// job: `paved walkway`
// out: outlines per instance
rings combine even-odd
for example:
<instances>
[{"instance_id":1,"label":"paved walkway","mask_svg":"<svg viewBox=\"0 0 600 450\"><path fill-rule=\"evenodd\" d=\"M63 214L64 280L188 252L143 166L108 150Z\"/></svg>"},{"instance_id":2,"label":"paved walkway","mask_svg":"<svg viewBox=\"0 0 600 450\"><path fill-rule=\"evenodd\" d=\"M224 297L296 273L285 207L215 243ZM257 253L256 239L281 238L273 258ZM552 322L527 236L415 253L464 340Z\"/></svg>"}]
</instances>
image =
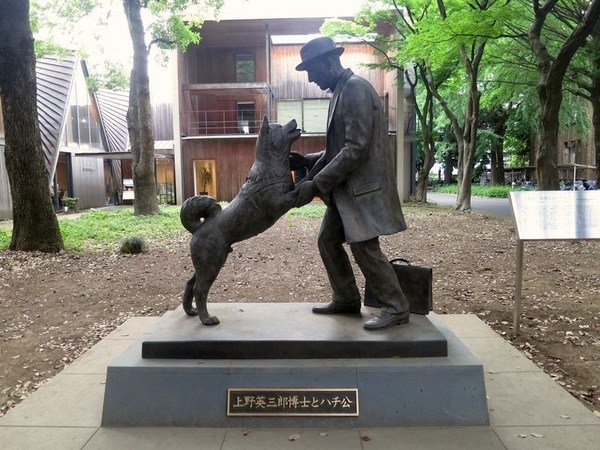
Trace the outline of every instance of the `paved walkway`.
<instances>
[{"instance_id":1,"label":"paved walkway","mask_svg":"<svg viewBox=\"0 0 600 450\"><path fill-rule=\"evenodd\" d=\"M39 449L62 450L198 449L205 450L325 449L331 450L454 449L543 450L556 449L573 450L598 448L600 440L600 419L564 390L539 368L473 315L443 315L439 317L484 363L490 422L490 427L393 428L330 429L324 428L265 429L159 428L104 428L100 426L104 389L106 366L146 331L157 318L143 317L129 320L0 419L0 447L4 450Z\"/></svg>"},{"instance_id":2,"label":"paved walkway","mask_svg":"<svg viewBox=\"0 0 600 450\"><path fill-rule=\"evenodd\" d=\"M512 215L510 205L508 198L492 198L471 196L471 207L473 212L485 213L496 216L508 218L512 218ZM456 195L440 193L430 191L427 195L428 202L435 203L445 206L454 207L456 203Z\"/></svg>"}]
</instances>

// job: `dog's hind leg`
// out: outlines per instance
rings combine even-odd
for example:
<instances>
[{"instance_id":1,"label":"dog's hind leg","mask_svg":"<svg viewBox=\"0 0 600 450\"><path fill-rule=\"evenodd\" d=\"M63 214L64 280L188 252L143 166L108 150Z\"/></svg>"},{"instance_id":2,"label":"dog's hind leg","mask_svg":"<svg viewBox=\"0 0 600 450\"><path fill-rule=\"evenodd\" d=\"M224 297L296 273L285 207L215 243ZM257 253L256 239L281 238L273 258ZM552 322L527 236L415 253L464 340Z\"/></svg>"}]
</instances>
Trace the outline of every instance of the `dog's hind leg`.
<instances>
[{"instance_id":1,"label":"dog's hind leg","mask_svg":"<svg viewBox=\"0 0 600 450\"><path fill-rule=\"evenodd\" d=\"M182 302L183 309L186 314L190 316L194 316L198 315L198 310L194 307L193 302L194 293L193 290L196 279L196 275L195 274L187 281L183 295Z\"/></svg>"},{"instance_id":2,"label":"dog's hind leg","mask_svg":"<svg viewBox=\"0 0 600 450\"><path fill-rule=\"evenodd\" d=\"M219 265L215 260L215 264L210 265L200 272L196 274L196 279L193 288L193 295L196 305L196 311L201 321L205 325L215 325L219 324L219 319L215 316L210 315L208 311L207 304L209 290L216 278L225 260Z\"/></svg>"},{"instance_id":3,"label":"dog's hind leg","mask_svg":"<svg viewBox=\"0 0 600 450\"><path fill-rule=\"evenodd\" d=\"M206 241L206 247L202 248L196 247L194 256L195 276L195 282L193 286L193 295L195 302L198 315L201 321L205 325L215 325L219 323L218 317L209 315L207 305L208 295L211 287L217 277L227 258L229 247L224 242L212 241Z\"/></svg>"}]
</instances>

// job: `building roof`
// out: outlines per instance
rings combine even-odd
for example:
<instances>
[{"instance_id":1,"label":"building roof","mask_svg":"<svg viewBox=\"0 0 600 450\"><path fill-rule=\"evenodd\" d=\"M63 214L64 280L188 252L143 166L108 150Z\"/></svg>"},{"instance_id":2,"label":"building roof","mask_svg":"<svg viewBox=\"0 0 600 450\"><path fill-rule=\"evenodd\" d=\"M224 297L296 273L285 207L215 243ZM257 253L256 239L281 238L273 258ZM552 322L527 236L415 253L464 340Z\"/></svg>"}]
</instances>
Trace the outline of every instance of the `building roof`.
<instances>
[{"instance_id":1,"label":"building roof","mask_svg":"<svg viewBox=\"0 0 600 450\"><path fill-rule=\"evenodd\" d=\"M126 118L129 102L129 92L121 90L119 91L113 91L105 89L101 89L96 92L96 97L101 121L103 125L109 153L110 152L117 152L126 151L128 144L128 132Z\"/></svg>"},{"instance_id":2,"label":"building roof","mask_svg":"<svg viewBox=\"0 0 600 450\"><path fill-rule=\"evenodd\" d=\"M44 162L48 173L52 173L54 164L58 154L59 139L67 108L73 77L79 61L75 58L69 57L61 59L47 57L39 59L36 63L37 97L37 104Z\"/></svg>"}]
</instances>

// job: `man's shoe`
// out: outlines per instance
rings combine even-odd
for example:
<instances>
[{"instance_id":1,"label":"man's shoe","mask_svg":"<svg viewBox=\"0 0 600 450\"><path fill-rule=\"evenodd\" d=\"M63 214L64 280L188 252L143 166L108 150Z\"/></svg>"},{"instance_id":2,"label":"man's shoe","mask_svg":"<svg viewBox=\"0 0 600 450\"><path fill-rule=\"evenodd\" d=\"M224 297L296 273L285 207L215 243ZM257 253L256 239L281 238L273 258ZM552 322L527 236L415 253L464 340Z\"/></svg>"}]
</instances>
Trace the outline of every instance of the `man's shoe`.
<instances>
[{"instance_id":1,"label":"man's shoe","mask_svg":"<svg viewBox=\"0 0 600 450\"><path fill-rule=\"evenodd\" d=\"M379 315L369 319L365 321L363 327L367 330L380 330L389 328L393 326L409 323L410 312L406 311L401 313L392 313L382 310Z\"/></svg>"},{"instance_id":2,"label":"man's shoe","mask_svg":"<svg viewBox=\"0 0 600 450\"><path fill-rule=\"evenodd\" d=\"M312 312L316 314L360 314L361 304L359 303L345 303L331 302L326 305L317 305L312 308Z\"/></svg>"}]
</instances>

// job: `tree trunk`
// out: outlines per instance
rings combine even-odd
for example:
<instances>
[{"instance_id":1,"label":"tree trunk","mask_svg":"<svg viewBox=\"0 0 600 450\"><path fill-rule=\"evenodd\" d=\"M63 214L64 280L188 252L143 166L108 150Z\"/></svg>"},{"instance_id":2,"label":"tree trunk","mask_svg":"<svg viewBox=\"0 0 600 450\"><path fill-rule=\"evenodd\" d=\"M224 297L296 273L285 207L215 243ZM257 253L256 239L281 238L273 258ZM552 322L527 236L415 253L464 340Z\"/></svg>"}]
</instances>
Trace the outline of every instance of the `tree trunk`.
<instances>
[{"instance_id":1,"label":"tree trunk","mask_svg":"<svg viewBox=\"0 0 600 450\"><path fill-rule=\"evenodd\" d=\"M508 110L506 110L501 107L498 112L499 113L493 115L494 118L493 125L494 134L499 137L493 141L490 158L490 182L494 185L503 185L505 182L504 159L503 150L508 118L509 116Z\"/></svg>"},{"instance_id":2,"label":"tree trunk","mask_svg":"<svg viewBox=\"0 0 600 450\"><path fill-rule=\"evenodd\" d=\"M474 162L477 143L477 133L480 111L480 102L481 94L478 89L478 74L480 63L486 46L485 42L471 44L471 53L467 53L467 46L461 45L461 58L465 67L469 83L469 96L465 112L463 131L462 143L459 147L459 165L458 194L455 208L460 211L467 211L471 209L471 188ZM462 156L460 153L462 149Z\"/></svg>"},{"instance_id":3,"label":"tree trunk","mask_svg":"<svg viewBox=\"0 0 600 450\"><path fill-rule=\"evenodd\" d=\"M159 213L155 176L154 145L148 71L148 54L145 42L140 0L123 0L124 9L127 19L134 52L133 67L131 73L130 100L127 118L132 154L132 169L135 194L134 211L135 215L150 215Z\"/></svg>"},{"instance_id":4,"label":"tree trunk","mask_svg":"<svg viewBox=\"0 0 600 450\"><path fill-rule=\"evenodd\" d=\"M418 119L421 126L423 143L423 163L417 175L417 185L414 193L412 199L417 202L427 202L427 193L429 177L429 173L435 162L435 143L433 139L434 116L433 112L434 102L433 94L428 82L425 69L423 65L415 65L415 78L414 83L407 74L405 78L410 84L412 98L416 100L416 75L418 71L421 75L421 79L426 93L422 109L415 100L415 111Z\"/></svg>"},{"instance_id":5,"label":"tree trunk","mask_svg":"<svg viewBox=\"0 0 600 450\"><path fill-rule=\"evenodd\" d=\"M490 183L494 185L501 185L505 183L504 159L503 152L503 140L501 140L493 146L491 151L490 166Z\"/></svg>"},{"instance_id":6,"label":"tree trunk","mask_svg":"<svg viewBox=\"0 0 600 450\"><path fill-rule=\"evenodd\" d=\"M592 124L594 140L596 175L596 189L600 189L600 72L597 70L593 70L591 74L591 84L589 87L589 97L587 98L590 102L592 106ZM595 27L592 33L593 67L597 68L600 67L600 27Z\"/></svg>"},{"instance_id":7,"label":"tree trunk","mask_svg":"<svg viewBox=\"0 0 600 450\"><path fill-rule=\"evenodd\" d=\"M597 89L599 92L591 97L592 109L592 121L594 140L595 153L596 179L596 189L600 189L600 89Z\"/></svg>"},{"instance_id":8,"label":"tree trunk","mask_svg":"<svg viewBox=\"0 0 600 450\"><path fill-rule=\"evenodd\" d=\"M460 157L458 184L458 194L455 209L459 211L469 211L471 208L471 200L473 169L476 141L471 141L467 142L463 141L462 159Z\"/></svg>"},{"instance_id":9,"label":"tree trunk","mask_svg":"<svg viewBox=\"0 0 600 450\"><path fill-rule=\"evenodd\" d=\"M554 56L550 54L546 45L546 39L541 36L547 16L556 7L557 1L553 0L540 5L539 1L533 2L535 17L528 34L528 40L531 48L536 57L540 75L537 89L540 103L539 142L536 154L536 166L537 186L539 190L555 190L559 188L559 181L557 165L558 155L558 141L559 111L562 100L562 86L565 73L575 53L582 46L597 24L600 13L600 0L590 0L582 20L577 20L572 31L566 38Z\"/></svg>"},{"instance_id":10,"label":"tree trunk","mask_svg":"<svg viewBox=\"0 0 600 450\"><path fill-rule=\"evenodd\" d=\"M429 174L434 164L434 145L431 138L431 133L429 129L422 128L423 140L423 163L418 173L417 184L413 199L416 202L427 202L427 192L428 188Z\"/></svg>"},{"instance_id":11,"label":"tree trunk","mask_svg":"<svg viewBox=\"0 0 600 450\"><path fill-rule=\"evenodd\" d=\"M558 160L558 140L559 112L562 99L562 92L561 87L551 87L547 85L538 85L538 94L541 108L540 112L539 141L536 156L536 168L537 190L557 190L559 187L559 180L557 164Z\"/></svg>"},{"instance_id":12,"label":"tree trunk","mask_svg":"<svg viewBox=\"0 0 600 450\"><path fill-rule=\"evenodd\" d=\"M29 22L29 2L20 0L3 0L0 4L0 92L5 128L5 158L13 206L13 228L10 249L24 251L58 252L64 247L56 215L52 206L49 177L44 164L37 110L37 94L33 38Z\"/></svg>"},{"instance_id":13,"label":"tree trunk","mask_svg":"<svg viewBox=\"0 0 600 450\"><path fill-rule=\"evenodd\" d=\"M453 155L447 154L444 157L444 184L448 185L452 183L452 177L454 166L453 164L454 160L452 156Z\"/></svg>"}]
</instances>

